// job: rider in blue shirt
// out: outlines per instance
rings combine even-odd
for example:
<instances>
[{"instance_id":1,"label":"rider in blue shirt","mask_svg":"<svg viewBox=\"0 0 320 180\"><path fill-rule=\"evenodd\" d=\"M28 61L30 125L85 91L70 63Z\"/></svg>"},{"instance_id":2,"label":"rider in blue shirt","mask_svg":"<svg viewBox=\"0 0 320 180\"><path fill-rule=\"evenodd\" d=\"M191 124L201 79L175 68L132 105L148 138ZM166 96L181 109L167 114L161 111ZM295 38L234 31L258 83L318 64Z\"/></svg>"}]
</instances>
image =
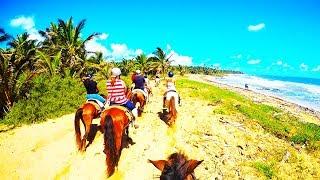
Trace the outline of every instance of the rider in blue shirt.
<instances>
[{"instance_id":1,"label":"rider in blue shirt","mask_svg":"<svg viewBox=\"0 0 320 180\"><path fill-rule=\"evenodd\" d=\"M145 91L145 80L143 75L142 77L140 70L137 70L136 73L135 77L133 81L135 85L134 89L140 89L144 91Z\"/></svg>"}]
</instances>

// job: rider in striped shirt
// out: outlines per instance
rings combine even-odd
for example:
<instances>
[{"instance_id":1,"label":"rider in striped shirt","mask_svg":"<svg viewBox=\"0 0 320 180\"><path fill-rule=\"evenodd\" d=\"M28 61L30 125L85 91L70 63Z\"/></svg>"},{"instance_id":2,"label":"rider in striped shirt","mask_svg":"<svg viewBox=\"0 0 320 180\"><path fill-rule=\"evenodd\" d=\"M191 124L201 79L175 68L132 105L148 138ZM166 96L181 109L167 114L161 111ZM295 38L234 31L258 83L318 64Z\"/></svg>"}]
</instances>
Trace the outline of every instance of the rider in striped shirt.
<instances>
[{"instance_id":1,"label":"rider in striped shirt","mask_svg":"<svg viewBox=\"0 0 320 180\"><path fill-rule=\"evenodd\" d=\"M131 109L132 113L135 117L136 119L137 115L137 107L136 109L132 101L129 100L126 95L127 89L127 88L123 80L120 79L121 71L119 68L114 68L110 71L112 72L111 79L107 81L107 92L108 90L107 102L111 105L121 105L127 107L130 111Z\"/></svg>"}]
</instances>

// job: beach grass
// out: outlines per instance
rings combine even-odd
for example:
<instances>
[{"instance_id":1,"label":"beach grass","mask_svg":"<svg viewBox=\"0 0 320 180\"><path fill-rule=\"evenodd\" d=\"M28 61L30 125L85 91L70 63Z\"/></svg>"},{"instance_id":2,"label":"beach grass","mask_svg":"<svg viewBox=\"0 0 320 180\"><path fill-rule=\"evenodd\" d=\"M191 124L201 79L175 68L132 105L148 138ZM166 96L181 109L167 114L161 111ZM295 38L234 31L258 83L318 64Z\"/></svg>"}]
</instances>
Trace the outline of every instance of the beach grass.
<instances>
[{"instance_id":1,"label":"beach grass","mask_svg":"<svg viewBox=\"0 0 320 180\"><path fill-rule=\"evenodd\" d=\"M261 162L256 162L253 164L253 168L254 167L261 173L265 175L265 177L269 178L267 179L273 179L271 178L275 176L274 174L274 170L273 172L272 166L269 165L265 163Z\"/></svg>"},{"instance_id":2,"label":"beach grass","mask_svg":"<svg viewBox=\"0 0 320 180\"><path fill-rule=\"evenodd\" d=\"M281 139L298 144L307 144L307 149L311 151L320 149L320 128L318 125L311 123L303 122L293 115L289 113L268 105L255 103L251 100L234 92L211 85L191 80L184 78L182 78L177 80L177 87L181 95L203 100L205 100L213 107L212 113L219 115L223 115L234 116L239 119L244 119L243 123L248 125L258 123L266 131Z\"/></svg>"}]
</instances>

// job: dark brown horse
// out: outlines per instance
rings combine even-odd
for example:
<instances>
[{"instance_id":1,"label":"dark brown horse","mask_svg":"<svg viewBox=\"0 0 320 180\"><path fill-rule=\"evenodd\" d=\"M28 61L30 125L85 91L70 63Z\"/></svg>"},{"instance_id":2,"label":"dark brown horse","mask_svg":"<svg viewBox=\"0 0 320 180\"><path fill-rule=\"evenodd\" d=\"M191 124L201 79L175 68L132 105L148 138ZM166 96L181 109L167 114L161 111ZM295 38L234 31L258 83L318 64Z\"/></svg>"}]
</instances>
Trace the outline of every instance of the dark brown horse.
<instances>
[{"instance_id":1,"label":"dark brown horse","mask_svg":"<svg viewBox=\"0 0 320 180\"><path fill-rule=\"evenodd\" d=\"M131 91L131 95L129 96L131 101L133 102L136 107L138 107L138 115L140 118L144 109L145 104L146 106L146 101L147 101L145 96L142 91L142 90L135 89ZM136 104L139 103L139 105Z\"/></svg>"},{"instance_id":2,"label":"dark brown horse","mask_svg":"<svg viewBox=\"0 0 320 180\"><path fill-rule=\"evenodd\" d=\"M166 120L167 118L167 124L170 126L175 123L175 122L177 118L176 101L174 96L171 96L170 99L164 99L163 104L164 102L163 107L167 107L168 109L168 114Z\"/></svg>"},{"instance_id":3,"label":"dark brown horse","mask_svg":"<svg viewBox=\"0 0 320 180\"><path fill-rule=\"evenodd\" d=\"M86 149L86 147L88 136L90 132L92 121L93 119L98 118L99 114L99 109L100 109L99 105L94 102L87 102L81 106L76 112L74 122L75 131L76 141L77 147L79 151L85 151ZM85 128L85 133L81 140L80 122L80 118Z\"/></svg>"},{"instance_id":4,"label":"dark brown horse","mask_svg":"<svg viewBox=\"0 0 320 180\"><path fill-rule=\"evenodd\" d=\"M103 126L104 140L104 151L106 155L107 173L108 177L112 175L115 171L115 167L117 167L121 152L123 143L122 139L125 134L128 138L128 133L129 123L131 122L132 116L127 114L128 112L124 107L120 106L110 106L109 108L102 112L101 116L101 120L100 123L102 128Z\"/></svg>"},{"instance_id":5,"label":"dark brown horse","mask_svg":"<svg viewBox=\"0 0 320 180\"><path fill-rule=\"evenodd\" d=\"M149 160L150 164L151 163L158 169L161 171L160 180L191 180L196 179L194 173L194 169L204 161L202 159L201 161L195 160L188 160L186 156L184 154L180 153L174 153L169 156L168 160L157 160L155 161Z\"/></svg>"}]
</instances>

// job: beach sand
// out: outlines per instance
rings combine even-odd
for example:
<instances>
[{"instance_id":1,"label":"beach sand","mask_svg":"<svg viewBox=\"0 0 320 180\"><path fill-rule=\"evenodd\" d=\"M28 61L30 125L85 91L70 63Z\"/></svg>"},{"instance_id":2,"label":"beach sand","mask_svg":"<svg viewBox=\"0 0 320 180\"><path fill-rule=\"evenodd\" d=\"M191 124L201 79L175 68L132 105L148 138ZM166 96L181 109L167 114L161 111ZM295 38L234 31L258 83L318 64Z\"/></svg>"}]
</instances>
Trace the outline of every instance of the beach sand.
<instances>
[{"instance_id":1,"label":"beach sand","mask_svg":"<svg viewBox=\"0 0 320 180\"><path fill-rule=\"evenodd\" d=\"M147 162L148 159L156 160L165 158L172 153L182 151L190 158L205 161L195 169L196 177L203 180L212 179L266 179L264 170L258 170L261 164L267 164L271 169L273 176L282 179L320 179L320 162L319 153L309 153L302 147L297 147L288 142L278 138L267 132L258 124L248 125L240 122L237 117L212 114L212 107L208 101L198 100L181 94L183 102L182 107L178 107L178 116L175 126L169 128L159 117L162 105L162 95L165 87L161 86L153 89L153 95L150 99L141 118L137 119L138 129L130 128L130 136L135 143L128 148L123 149L117 171L110 179L146 180L158 178L160 173L154 166ZM39 124L27 125L0 133L0 179L105 179L106 165L103 150L103 135L98 131L94 140L85 153L80 153L76 150L73 124L74 114L71 114ZM304 121L313 122L319 125L319 118L313 113L296 105L249 91L218 85L240 93L250 98L256 98L257 103L267 103L287 110L300 116L306 116ZM190 75L188 78L208 83L205 76L198 76ZM93 122L99 124L99 118Z\"/></svg>"}]
</instances>

